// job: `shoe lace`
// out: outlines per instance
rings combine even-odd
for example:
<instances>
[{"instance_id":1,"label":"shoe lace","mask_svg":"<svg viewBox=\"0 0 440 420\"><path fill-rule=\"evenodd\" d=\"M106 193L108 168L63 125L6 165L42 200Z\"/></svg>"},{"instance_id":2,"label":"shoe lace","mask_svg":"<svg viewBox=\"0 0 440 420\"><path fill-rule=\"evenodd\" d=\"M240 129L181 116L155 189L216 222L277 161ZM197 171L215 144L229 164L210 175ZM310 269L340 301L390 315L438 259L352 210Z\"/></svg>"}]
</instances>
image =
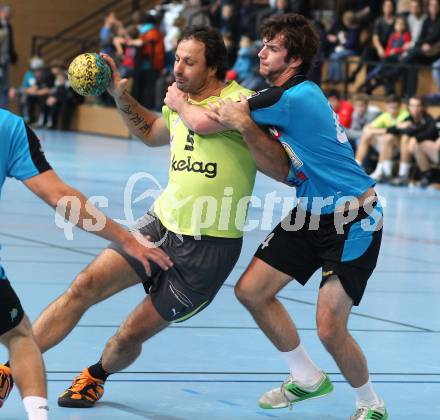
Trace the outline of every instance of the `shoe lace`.
<instances>
[{"instance_id":1,"label":"shoe lace","mask_svg":"<svg viewBox=\"0 0 440 420\"><path fill-rule=\"evenodd\" d=\"M355 411L354 415L350 417L350 420L361 420L365 417L362 417L368 413L368 409L364 407L360 407Z\"/></svg>"},{"instance_id":2,"label":"shoe lace","mask_svg":"<svg viewBox=\"0 0 440 420\"><path fill-rule=\"evenodd\" d=\"M5 382L11 381L12 378L11 377L10 373L9 373L5 370L4 369L0 369L0 384L7 383Z\"/></svg>"},{"instance_id":3,"label":"shoe lace","mask_svg":"<svg viewBox=\"0 0 440 420\"><path fill-rule=\"evenodd\" d=\"M292 410L293 405L291 400L287 394L285 386L295 382L295 381L292 375L289 375L283 382L280 387L280 392L288 406L289 410Z\"/></svg>"},{"instance_id":4,"label":"shoe lace","mask_svg":"<svg viewBox=\"0 0 440 420\"><path fill-rule=\"evenodd\" d=\"M77 392L79 393L89 386L95 387L96 385L96 381L94 381L91 377L84 375L78 375L80 376L76 377L74 382L70 388L69 389L73 392Z\"/></svg>"}]
</instances>

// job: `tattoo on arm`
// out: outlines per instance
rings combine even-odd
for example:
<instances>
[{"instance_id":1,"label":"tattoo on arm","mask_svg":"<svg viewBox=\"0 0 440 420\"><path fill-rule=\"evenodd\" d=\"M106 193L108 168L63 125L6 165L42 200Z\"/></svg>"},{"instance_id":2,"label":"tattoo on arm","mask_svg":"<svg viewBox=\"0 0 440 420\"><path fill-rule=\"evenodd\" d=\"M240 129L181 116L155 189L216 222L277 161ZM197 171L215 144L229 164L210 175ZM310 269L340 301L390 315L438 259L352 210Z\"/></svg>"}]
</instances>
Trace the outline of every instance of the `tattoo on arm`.
<instances>
[{"instance_id":1,"label":"tattoo on arm","mask_svg":"<svg viewBox=\"0 0 440 420\"><path fill-rule=\"evenodd\" d=\"M133 110L131 105L129 104L128 104L120 108L122 112L128 116L128 120L138 129L144 134L149 134L147 133L151 130L152 124L148 123L139 113Z\"/></svg>"}]
</instances>

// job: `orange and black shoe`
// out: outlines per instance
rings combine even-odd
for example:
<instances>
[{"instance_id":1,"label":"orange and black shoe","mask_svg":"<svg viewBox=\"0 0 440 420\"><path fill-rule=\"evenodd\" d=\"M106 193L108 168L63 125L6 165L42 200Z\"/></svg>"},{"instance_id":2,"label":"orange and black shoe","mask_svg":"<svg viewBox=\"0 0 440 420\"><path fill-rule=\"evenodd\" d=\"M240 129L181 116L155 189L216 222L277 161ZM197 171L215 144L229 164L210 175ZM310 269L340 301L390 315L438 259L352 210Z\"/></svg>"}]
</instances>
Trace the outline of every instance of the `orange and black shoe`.
<instances>
[{"instance_id":1,"label":"orange and black shoe","mask_svg":"<svg viewBox=\"0 0 440 420\"><path fill-rule=\"evenodd\" d=\"M104 392L104 386L103 388L104 381L91 376L87 367L73 381L71 386L58 397L58 405L62 407L77 408L90 408L101 398Z\"/></svg>"},{"instance_id":2,"label":"orange and black shoe","mask_svg":"<svg viewBox=\"0 0 440 420\"><path fill-rule=\"evenodd\" d=\"M11 371L10 367L4 365L0 365L0 408L1 408L12 390L14 383L12 378Z\"/></svg>"}]
</instances>

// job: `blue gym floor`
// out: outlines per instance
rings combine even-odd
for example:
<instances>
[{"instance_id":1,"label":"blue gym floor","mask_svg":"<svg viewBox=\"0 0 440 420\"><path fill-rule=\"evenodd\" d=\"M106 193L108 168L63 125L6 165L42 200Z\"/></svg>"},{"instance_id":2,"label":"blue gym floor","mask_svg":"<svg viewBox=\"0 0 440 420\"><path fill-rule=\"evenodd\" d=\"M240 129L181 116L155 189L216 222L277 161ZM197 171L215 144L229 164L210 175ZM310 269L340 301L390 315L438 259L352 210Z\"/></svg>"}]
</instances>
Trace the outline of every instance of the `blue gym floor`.
<instances>
[{"instance_id":1,"label":"blue gym floor","mask_svg":"<svg viewBox=\"0 0 440 420\"><path fill-rule=\"evenodd\" d=\"M268 234L267 230L255 230L246 234L242 255L233 272L211 306L188 322L173 326L145 344L142 355L127 371L112 376L107 383L104 397L94 408L79 410L60 408L56 405L57 396L83 368L97 361L104 345L122 320L144 296L142 286L136 286L90 309L68 338L44 355L48 374L51 419L155 419L159 420L202 419L259 419L268 418L314 420L348 419L354 409L354 394L317 338L315 323L315 304L321 274L317 272L305 288L293 282L279 296L295 320L305 345L314 360L330 374L336 391L326 398L304 402L290 410L264 411L255 404L261 393L280 384L286 375L285 363L234 296L233 286L245 268L258 244ZM401 189L379 185L378 192L386 198L384 238L378 266L370 281L361 307L354 309L350 322L351 331L366 353L373 382L387 404L391 419L408 420L432 420L440 418L440 263L440 192L417 189ZM16 181L7 181L0 204L0 238L2 263L30 318L34 319L45 306L64 291L73 278L106 246L106 241L74 228L72 241L67 241L62 230L55 225L54 212ZM39 131L47 158L63 179L89 196L102 195L108 197L108 207L103 210L113 218L124 219L124 188L130 176L137 172L145 172L154 176L162 187L166 185L168 166L168 148L149 149L140 142L80 134ZM154 180L145 178L136 184L133 200L150 188L149 197L134 203L134 217L139 217L152 202L151 191L159 189ZM292 194L292 190L259 174L254 194L261 198L275 190L281 198ZM25 419L18 392L15 390L0 412L0 419ZM262 210L252 208L248 218L261 221ZM280 219L281 205L276 204L272 226ZM1 348L0 358L6 361L6 352Z\"/></svg>"}]
</instances>

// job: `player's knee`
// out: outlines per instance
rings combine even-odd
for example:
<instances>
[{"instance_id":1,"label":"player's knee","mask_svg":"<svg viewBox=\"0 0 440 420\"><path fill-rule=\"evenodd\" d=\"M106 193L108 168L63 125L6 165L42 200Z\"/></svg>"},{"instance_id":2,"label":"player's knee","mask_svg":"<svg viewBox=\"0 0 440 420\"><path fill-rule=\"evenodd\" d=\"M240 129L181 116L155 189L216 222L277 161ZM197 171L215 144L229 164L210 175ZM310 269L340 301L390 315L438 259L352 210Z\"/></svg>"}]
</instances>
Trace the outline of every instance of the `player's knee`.
<instances>
[{"instance_id":1,"label":"player's knee","mask_svg":"<svg viewBox=\"0 0 440 420\"><path fill-rule=\"evenodd\" d=\"M142 337L141 337L133 331L126 329L122 329L117 332L114 337L113 337L117 344L118 348L124 351L130 351L131 352L141 348L143 341Z\"/></svg>"},{"instance_id":2,"label":"player's knee","mask_svg":"<svg viewBox=\"0 0 440 420\"><path fill-rule=\"evenodd\" d=\"M248 289L245 285L244 286L242 281L240 281L235 285L234 290L234 292L236 297L239 301L241 303L246 306L246 303L249 298L248 293L249 293Z\"/></svg>"},{"instance_id":3,"label":"player's knee","mask_svg":"<svg viewBox=\"0 0 440 420\"><path fill-rule=\"evenodd\" d=\"M90 305L95 303L98 292L94 278L94 276L88 271L86 270L77 275L77 276L67 291L67 294L70 302L75 302L82 305Z\"/></svg>"},{"instance_id":4,"label":"player's knee","mask_svg":"<svg viewBox=\"0 0 440 420\"><path fill-rule=\"evenodd\" d=\"M10 347L11 343L17 340L25 338L32 338L33 340L32 328L31 324L29 320L25 314L19 324L2 335L0 339L1 342L8 347Z\"/></svg>"},{"instance_id":5,"label":"player's knee","mask_svg":"<svg viewBox=\"0 0 440 420\"><path fill-rule=\"evenodd\" d=\"M345 336L347 332L346 328L341 322L339 318L333 314L327 312L318 317L318 335L321 341L326 348L330 351L334 348L338 347Z\"/></svg>"},{"instance_id":6,"label":"player's knee","mask_svg":"<svg viewBox=\"0 0 440 420\"><path fill-rule=\"evenodd\" d=\"M249 308L258 305L259 298L255 292L254 288L248 283L244 277L235 285L234 291L236 296L240 303L242 303L245 307Z\"/></svg>"}]
</instances>

